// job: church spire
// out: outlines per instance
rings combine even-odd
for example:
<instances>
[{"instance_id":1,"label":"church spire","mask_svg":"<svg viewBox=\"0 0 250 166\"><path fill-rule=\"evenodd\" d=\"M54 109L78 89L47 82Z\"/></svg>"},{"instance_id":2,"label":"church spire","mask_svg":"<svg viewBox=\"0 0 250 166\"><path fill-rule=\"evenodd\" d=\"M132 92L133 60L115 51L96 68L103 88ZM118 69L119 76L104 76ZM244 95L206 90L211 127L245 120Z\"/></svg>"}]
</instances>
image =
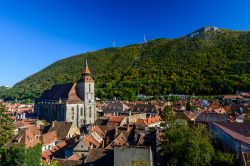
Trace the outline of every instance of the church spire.
<instances>
[{"instance_id":1,"label":"church spire","mask_svg":"<svg viewBox=\"0 0 250 166\"><path fill-rule=\"evenodd\" d=\"M81 79L78 81L92 82L93 82L92 73L90 71L87 60L86 60L85 64L83 68Z\"/></svg>"},{"instance_id":2,"label":"church spire","mask_svg":"<svg viewBox=\"0 0 250 166\"><path fill-rule=\"evenodd\" d=\"M88 66L87 60L86 59L85 65L83 69L83 74L91 74L91 73Z\"/></svg>"}]
</instances>

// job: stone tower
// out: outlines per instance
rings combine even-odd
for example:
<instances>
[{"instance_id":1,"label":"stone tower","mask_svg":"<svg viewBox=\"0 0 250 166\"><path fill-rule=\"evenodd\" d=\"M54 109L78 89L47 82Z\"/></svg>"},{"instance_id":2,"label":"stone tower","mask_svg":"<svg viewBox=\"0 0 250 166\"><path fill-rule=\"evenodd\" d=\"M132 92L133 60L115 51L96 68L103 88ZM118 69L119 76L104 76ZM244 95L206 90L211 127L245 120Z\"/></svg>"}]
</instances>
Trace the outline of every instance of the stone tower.
<instances>
[{"instance_id":1,"label":"stone tower","mask_svg":"<svg viewBox=\"0 0 250 166\"><path fill-rule=\"evenodd\" d=\"M87 62L87 60L86 59L86 63L83 69L82 76L77 85L77 89L78 95L84 102L84 106L85 124L94 123L94 122L96 119L96 113L95 109L96 105L94 93L94 84L95 84Z\"/></svg>"}]
</instances>

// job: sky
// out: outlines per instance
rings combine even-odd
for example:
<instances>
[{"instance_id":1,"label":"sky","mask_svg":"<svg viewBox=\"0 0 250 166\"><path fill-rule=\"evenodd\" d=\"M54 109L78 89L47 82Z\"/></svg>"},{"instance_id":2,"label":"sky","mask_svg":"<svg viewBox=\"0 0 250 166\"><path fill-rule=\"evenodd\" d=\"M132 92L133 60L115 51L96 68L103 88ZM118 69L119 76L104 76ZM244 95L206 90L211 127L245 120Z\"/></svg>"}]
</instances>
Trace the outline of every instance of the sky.
<instances>
[{"instance_id":1,"label":"sky","mask_svg":"<svg viewBox=\"0 0 250 166\"><path fill-rule=\"evenodd\" d=\"M46 67L57 60L78 54L112 46L114 40L117 47L143 42L143 35L146 34L147 41L158 38L177 38L196 30L204 26L214 26L222 28L237 30L250 30L250 0L162 0L0 0L0 85L12 86L16 83Z\"/></svg>"}]
</instances>

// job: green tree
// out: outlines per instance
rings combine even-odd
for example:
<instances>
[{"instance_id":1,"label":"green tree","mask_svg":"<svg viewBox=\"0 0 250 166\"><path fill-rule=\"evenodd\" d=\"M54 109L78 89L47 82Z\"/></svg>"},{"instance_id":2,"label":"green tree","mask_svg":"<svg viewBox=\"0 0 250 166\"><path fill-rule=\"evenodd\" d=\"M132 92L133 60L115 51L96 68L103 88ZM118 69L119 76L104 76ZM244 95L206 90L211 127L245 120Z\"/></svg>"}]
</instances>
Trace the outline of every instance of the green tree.
<instances>
[{"instance_id":1,"label":"green tree","mask_svg":"<svg viewBox=\"0 0 250 166\"><path fill-rule=\"evenodd\" d=\"M42 161L41 166L58 166L58 161L53 160L49 165L47 162L43 162Z\"/></svg>"},{"instance_id":2,"label":"green tree","mask_svg":"<svg viewBox=\"0 0 250 166\"><path fill-rule=\"evenodd\" d=\"M246 112L246 117L244 119L244 123L249 124L250 122L250 110L248 108Z\"/></svg>"},{"instance_id":3,"label":"green tree","mask_svg":"<svg viewBox=\"0 0 250 166\"><path fill-rule=\"evenodd\" d=\"M165 141L162 143L164 163L167 165L190 165L194 166L203 165L209 165L214 155L214 149L210 142L208 135L208 131L204 127L200 126L190 127L187 125L176 123L176 119L173 116L171 110L165 113L166 125L167 123L165 133L163 137Z\"/></svg>"},{"instance_id":4,"label":"green tree","mask_svg":"<svg viewBox=\"0 0 250 166\"><path fill-rule=\"evenodd\" d=\"M189 111L191 111L192 108L190 99L188 99L186 106L186 110Z\"/></svg>"},{"instance_id":5,"label":"green tree","mask_svg":"<svg viewBox=\"0 0 250 166\"><path fill-rule=\"evenodd\" d=\"M225 153L218 151L216 151L215 155L212 161L212 164L216 166L216 165L223 166L230 166L235 165L235 162L234 155L229 153Z\"/></svg>"},{"instance_id":6,"label":"green tree","mask_svg":"<svg viewBox=\"0 0 250 166\"><path fill-rule=\"evenodd\" d=\"M38 145L32 148L27 148L23 145L14 145L9 148L1 148L0 155L1 153L1 160L0 164L4 165L13 166L40 166L40 162L41 158L42 148L41 144L38 144Z\"/></svg>"},{"instance_id":7,"label":"green tree","mask_svg":"<svg viewBox=\"0 0 250 166\"><path fill-rule=\"evenodd\" d=\"M13 131L14 127L13 125L13 121L10 116L6 110L5 106L1 103L0 104L0 134L1 132L0 137L0 148L13 137Z\"/></svg>"}]
</instances>

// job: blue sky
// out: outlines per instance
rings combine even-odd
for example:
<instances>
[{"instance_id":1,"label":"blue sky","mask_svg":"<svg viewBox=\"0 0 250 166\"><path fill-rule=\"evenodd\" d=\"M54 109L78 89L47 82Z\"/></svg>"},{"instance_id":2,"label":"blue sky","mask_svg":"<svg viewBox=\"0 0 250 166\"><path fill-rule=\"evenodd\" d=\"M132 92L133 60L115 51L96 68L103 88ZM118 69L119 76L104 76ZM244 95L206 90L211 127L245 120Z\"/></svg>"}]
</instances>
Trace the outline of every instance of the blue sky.
<instances>
[{"instance_id":1,"label":"blue sky","mask_svg":"<svg viewBox=\"0 0 250 166\"><path fill-rule=\"evenodd\" d=\"M0 0L0 85L13 85L28 76L42 69L57 60L77 54L111 46L114 39L117 46L122 46L143 41L143 35L145 32L148 39L163 38L175 38L186 34L206 25L238 30L250 30L250 12L249 8L250 4L250 0L174 0Z\"/></svg>"}]
</instances>

